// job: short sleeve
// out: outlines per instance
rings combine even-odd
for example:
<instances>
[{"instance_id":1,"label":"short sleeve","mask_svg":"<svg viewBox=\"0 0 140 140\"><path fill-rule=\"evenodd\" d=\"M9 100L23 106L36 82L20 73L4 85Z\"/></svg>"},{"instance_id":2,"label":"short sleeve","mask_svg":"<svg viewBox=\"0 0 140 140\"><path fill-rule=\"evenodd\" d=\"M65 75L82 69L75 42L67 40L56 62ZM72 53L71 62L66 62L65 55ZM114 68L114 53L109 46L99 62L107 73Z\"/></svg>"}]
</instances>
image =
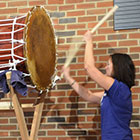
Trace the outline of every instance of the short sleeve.
<instances>
[{"instance_id":1,"label":"short sleeve","mask_svg":"<svg viewBox=\"0 0 140 140\"><path fill-rule=\"evenodd\" d=\"M119 100L125 100L131 96L131 92L128 86L122 82L119 82L119 81L115 79L114 82L110 88L107 92L108 96L116 101Z\"/></svg>"},{"instance_id":2,"label":"short sleeve","mask_svg":"<svg viewBox=\"0 0 140 140\"><path fill-rule=\"evenodd\" d=\"M119 86L119 83L115 78L114 82L110 88L107 92L109 96L114 96L114 94L116 94L118 90Z\"/></svg>"}]
</instances>

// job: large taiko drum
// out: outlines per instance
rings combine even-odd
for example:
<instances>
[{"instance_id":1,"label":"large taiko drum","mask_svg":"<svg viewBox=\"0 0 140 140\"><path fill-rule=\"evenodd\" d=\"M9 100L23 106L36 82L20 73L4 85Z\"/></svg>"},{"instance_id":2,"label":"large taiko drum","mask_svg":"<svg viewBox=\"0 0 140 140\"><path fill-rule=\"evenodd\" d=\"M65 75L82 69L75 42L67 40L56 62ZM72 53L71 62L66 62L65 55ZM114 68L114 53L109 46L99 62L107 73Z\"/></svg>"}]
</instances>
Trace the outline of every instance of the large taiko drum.
<instances>
[{"instance_id":1,"label":"large taiko drum","mask_svg":"<svg viewBox=\"0 0 140 140\"><path fill-rule=\"evenodd\" d=\"M15 19L4 20L0 20L0 70L7 69L18 69L26 72L26 69L30 75L31 80L38 90L48 90L52 88L52 84L56 75L56 46L55 35L51 20L45 8L40 6L36 6L31 9L26 16L19 17L13 18Z\"/></svg>"}]
</instances>

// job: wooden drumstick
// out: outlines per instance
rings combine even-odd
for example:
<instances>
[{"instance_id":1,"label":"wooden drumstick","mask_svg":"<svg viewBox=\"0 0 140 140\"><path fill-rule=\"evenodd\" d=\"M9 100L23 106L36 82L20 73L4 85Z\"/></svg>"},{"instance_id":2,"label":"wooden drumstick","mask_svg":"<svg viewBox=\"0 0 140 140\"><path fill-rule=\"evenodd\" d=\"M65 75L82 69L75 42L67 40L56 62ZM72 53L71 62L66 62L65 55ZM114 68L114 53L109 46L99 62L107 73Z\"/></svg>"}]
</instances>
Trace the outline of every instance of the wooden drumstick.
<instances>
[{"instance_id":1,"label":"wooden drumstick","mask_svg":"<svg viewBox=\"0 0 140 140\"><path fill-rule=\"evenodd\" d=\"M78 47L71 47L68 52L68 54L66 58L67 58L65 62L64 67L68 67L74 57L78 51L80 47L76 46ZM79 44L79 46L80 46L80 45Z\"/></svg>"},{"instance_id":2,"label":"wooden drumstick","mask_svg":"<svg viewBox=\"0 0 140 140\"><path fill-rule=\"evenodd\" d=\"M93 33L107 20L118 8L118 7L116 4L102 19L92 30L91 32ZM64 67L68 67L74 57L78 51L80 47L80 45L74 48L73 47L69 49L69 53L65 62ZM61 76L62 78L62 75Z\"/></svg>"},{"instance_id":3,"label":"wooden drumstick","mask_svg":"<svg viewBox=\"0 0 140 140\"><path fill-rule=\"evenodd\" d=\"M106 21L118 8L118 6L116 5L101 19L103 20L99 20L101 21L93 28L91 32L93 33Z\"/></svg>"}]
</instances>

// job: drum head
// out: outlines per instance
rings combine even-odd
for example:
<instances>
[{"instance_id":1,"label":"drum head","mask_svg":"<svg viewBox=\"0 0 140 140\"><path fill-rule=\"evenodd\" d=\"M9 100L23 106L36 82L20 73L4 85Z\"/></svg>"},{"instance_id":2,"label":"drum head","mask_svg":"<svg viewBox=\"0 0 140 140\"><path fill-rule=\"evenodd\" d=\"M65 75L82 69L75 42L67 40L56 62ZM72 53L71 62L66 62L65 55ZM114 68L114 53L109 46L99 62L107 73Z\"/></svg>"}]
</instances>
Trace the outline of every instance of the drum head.
<instances>
[{"instance_id":1,"label":"drum head","mask_svg":"<svg viewBox=\"0 0 140 140\"><path fill-rule=\"evenodd\" d=\"M56 62L56 48L55 36L51 20L46 11L43 7L37 6L38 7L33 7L29 13L28 14L25 21L26 26L24 32L24 38L25 44L24 49L25 47L24 54L27 59L26 64L27 64L27 68L29 72L31 75L31 79L34 85L35 84L37 88L37 89L42 90L50 89L52 85L53 84L51 84L54 77Z\"/></svg>"}]
</instances>

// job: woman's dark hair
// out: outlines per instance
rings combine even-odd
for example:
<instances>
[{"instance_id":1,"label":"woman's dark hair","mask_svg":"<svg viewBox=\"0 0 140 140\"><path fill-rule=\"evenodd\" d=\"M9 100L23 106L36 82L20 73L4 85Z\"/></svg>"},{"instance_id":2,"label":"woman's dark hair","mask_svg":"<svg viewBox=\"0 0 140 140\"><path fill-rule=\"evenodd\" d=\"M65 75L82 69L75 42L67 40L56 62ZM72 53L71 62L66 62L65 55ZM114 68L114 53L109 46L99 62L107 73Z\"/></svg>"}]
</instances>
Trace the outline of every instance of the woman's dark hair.
<instances>
[{"instance_id":1,"label":"woman's dark hair","mask_svg":"<svg viewBox=\"0 0 140 140\"><path fill-rule=\"evenodd\" d=\"M115 53L111 55L110 56L112 60L113 66L113 75L112 77L124 83L130 88L135 85L135 67L133 62L129 55L120 53Z\"/></svg>"}]
</instances>

